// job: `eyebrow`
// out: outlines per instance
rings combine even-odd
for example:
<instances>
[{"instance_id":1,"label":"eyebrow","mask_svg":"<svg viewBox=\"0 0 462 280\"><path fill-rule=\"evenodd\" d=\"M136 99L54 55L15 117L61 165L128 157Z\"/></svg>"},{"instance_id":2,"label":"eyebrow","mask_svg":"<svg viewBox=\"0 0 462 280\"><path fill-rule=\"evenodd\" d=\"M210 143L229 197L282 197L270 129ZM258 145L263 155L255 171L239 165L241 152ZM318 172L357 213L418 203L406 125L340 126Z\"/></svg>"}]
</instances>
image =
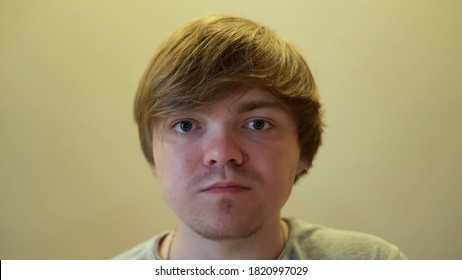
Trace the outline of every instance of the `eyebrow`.
<instances>
[{"instance_id":1,"label":"eyebrow","mask_svg":"<svg viewBox=\"0 0 462 280\"><path fill-rule=\"evenodd\" d=\"M280 112L288 113L289 111L282 103L275 100L257 100L255 101L249 101L238 103L233 105L228 108L228 112L232 114L240 114L263 108L264 109L266 108L275 109ZM209 115L211 112L209 106L204 106L199 108L188 111L181 111L174 115L178 115L185 114L189 112L196 112L202 114Z\"/></svg>"},{"instance_id":2,"label":"eyebrow","mask_svg":"<svg viewBox=\"0 0 462 280\"><path fill-rule=\"evenodd\" d=\"M279 110L277 111L287 112L287 109L280 103L281 102L264 100L265 101L250 101L236 104L236 105L231 107L229 110L233 113L238 114L264 108L269 108Z\"/></svg>"}]
</instances>

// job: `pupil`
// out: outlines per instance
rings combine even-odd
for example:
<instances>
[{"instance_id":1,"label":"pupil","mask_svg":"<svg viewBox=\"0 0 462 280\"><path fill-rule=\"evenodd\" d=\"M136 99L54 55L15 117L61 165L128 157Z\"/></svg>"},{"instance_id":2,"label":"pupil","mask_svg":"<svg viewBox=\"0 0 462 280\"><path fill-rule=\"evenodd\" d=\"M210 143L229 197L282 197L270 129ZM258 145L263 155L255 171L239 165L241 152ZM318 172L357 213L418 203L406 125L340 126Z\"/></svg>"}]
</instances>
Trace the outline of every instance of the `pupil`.
<instances>
[{"instance_id":1,"label":"pupil","mask_svg":"<svg viewBox=\"0 0 462 280\"><path fill-rule=\"evenodd\" d=\"M255 121L254 124L254 128L260 130L258 129L262 129L264 125L263 121Z\"/></svg>"},{"instance_id":2,"label":"pupil","mask_svg":"<svg viewBox=\"0 0 462 280\"><path fill-rule=\"evenodd\" d=\"M192 124L189 122L182 122L180 125L181 129L184 131L188 131L192 128Z\"/></svg>"}]
</instances>

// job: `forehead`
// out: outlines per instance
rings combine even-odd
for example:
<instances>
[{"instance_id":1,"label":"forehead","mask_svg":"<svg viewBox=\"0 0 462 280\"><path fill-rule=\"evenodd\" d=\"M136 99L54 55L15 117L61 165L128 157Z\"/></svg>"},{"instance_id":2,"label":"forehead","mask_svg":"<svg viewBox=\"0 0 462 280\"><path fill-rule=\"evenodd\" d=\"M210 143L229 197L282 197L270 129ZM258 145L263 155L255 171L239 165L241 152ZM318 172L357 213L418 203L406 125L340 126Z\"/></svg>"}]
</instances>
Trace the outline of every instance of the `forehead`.
<instances>
[{"instance_id":1,"label":"forehead","mask_svg":"<svg viewBox=\"0 0 462 280\"><path fill-rule=\"evenodd\" d=\"M223 95L209 102L190 108L179 109L174 115L179 114L183 114L193 112L198 112L208 114L216 110L225 109L232 114L238 114L259 109L270 109L288 113L290 113L285 104L281 101L269 93L258 88L250 88L252 89L237 90Z\"/></svg>"}]
</instances>

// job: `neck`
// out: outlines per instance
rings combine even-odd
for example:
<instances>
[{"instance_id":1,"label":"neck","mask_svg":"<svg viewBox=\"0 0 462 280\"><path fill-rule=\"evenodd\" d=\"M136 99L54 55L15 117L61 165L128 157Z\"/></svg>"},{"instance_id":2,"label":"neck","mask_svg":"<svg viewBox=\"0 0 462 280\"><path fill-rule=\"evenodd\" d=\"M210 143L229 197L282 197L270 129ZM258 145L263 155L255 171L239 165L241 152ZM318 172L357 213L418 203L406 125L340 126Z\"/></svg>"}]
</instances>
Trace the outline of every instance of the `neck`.
<instances>
[{"instance_id":1,"label":"neck","mask_svg":"<svg viewBox=\"0 0 462 280\"><path fill-rule=\"evenodd\" d=\"M162 244L161 251L163 258L168 259L218 259L222 260L229 259L275 259L279 256L283 249L288 235L288 225L283 221L278 219L272 223L265 225L251 237L233 240L211 240L201 237L184 224L178 223L176 230L167 237Z\"/></svg>"}]
</instances>

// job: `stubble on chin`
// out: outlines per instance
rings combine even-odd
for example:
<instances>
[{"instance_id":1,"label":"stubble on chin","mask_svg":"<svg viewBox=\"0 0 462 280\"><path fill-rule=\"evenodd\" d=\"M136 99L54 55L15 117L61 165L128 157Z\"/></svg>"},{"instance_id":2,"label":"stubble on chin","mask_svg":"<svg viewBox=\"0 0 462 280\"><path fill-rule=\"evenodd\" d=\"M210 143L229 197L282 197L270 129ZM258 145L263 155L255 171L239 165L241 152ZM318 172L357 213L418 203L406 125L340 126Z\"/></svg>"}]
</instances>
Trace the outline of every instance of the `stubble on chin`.
<instances>
[{"instance_id":1,"label":"stubble on chin","mask_svg":"<svg viewBox=\"0 0 462 280\"><path fill-rule=\"evenodd\" d=\"M194 232L203 238L215 241L233 240L244 239L250 237L260 230L263 225L261 213L246 213L246 216L238 210L233 199L224 197L217 202L217 207L212 214L216 220L207 220L208 213L203 216L197 216L189 221L187 224Z\"/></svg>"},{"instance_id":2,"label":"stubble on chin","mask_svg":"<svg viewBox=\"0 0 462 280\"><path fill-rule=\"evenodd\" d=\"M263 225L263 214L259 207L245 207L247 211L243 210L234 199L230 197L223 197L216 201L215 205L206 211L193 211L189 212L186 219L182 219L185 224L197 234L206 239L219 241L222 240L235 240L247 238L253 235L261 229ZM208 169L203 173L192 178L185 189L196 191L213 181L228 179L241 181L242 180L252 185L260 185L263 180L259 173L248 169L242 166L231 166L221 167L215 166Z\"/></svg>"}]
</instances>

